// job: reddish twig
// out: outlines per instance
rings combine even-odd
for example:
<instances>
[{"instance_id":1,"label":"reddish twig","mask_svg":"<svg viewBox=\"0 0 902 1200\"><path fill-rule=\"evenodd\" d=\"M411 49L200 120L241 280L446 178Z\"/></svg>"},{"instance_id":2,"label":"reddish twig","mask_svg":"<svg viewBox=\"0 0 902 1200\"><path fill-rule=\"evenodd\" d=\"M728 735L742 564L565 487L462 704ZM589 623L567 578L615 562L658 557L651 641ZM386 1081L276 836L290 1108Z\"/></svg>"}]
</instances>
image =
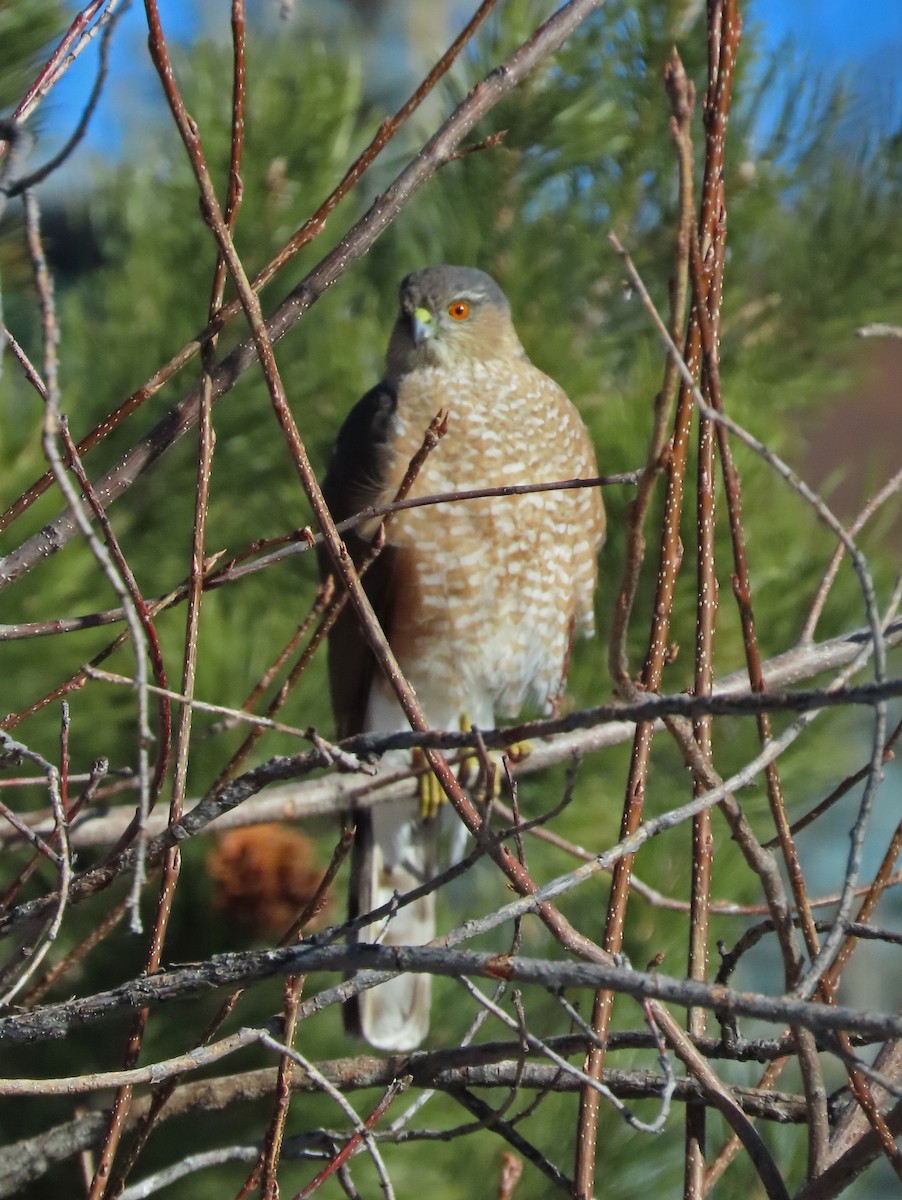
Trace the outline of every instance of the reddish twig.
<instances>
[{"instance_id":1,"label":"reddish twig","mask_svg":"<svg viewBox=\"0 0 902 1200\"><path fill-rule=\"evenodd\" d=\"M6 188L6 197L13 197L42 182L60 167L72 154L84 138L101 98L107 78L111 38L119 19L126 10L125 6L117 10L112 4L108 7L103 24L99 23L94 32L102 28L98 65L94 83L75 129L61 149L40 167L24 178L16 180ZM52 80L54 85L59 79L63 72L59 71Z\"/></svg>"},{"instance_id":2,"label":"reddish twig","mask_svg":"<svg viewBox=\"0 0 902 1200\"><path fill-rule=\"evenodd\" d=\"M168 768L172 722L171 707L167 693L168 684L162 650L154 624L154 613L142 594L136 579L119 544L111 525L86 474L70 435L66 418L60 419L60 431L70 466L100 527L112 559L127 588L146 639L146 646L159 692L158 712L160 728L157 740L159 748L147 801L147 813L142 814L144 821L158 798ZM139 691L139 718L146 705L147 684L138 671L135 685ZM135 646L136 656L140 651L140 646ZM145 715L141 724L147 724ZM133 833L140 832L137 825Z\"/></svg>"},{"instance_id":3,"label":"reddish twig","mask_svg":"<svg viewBox=\"0 0 902 1200\"><path fill-rule=\"evenodd\" d=\"M284 682L266 708L266 717L271 720L285 703L337 621L348 599L347 591L335 592L333 581L329 586L320 589L311 615L322 616L313 635ZM433 419L425 434L423 443L408 465L395 497L395 502L402 502L409 492L427 457L447 430L447 418L441 411ZM213 795L217 794L241 768L264 732L264 726L257 726L248 736L219 774L210 790ZM364 575L380 552L385 528L391 517L387 515L380 519L372 535L371 545L366 555L357 568L358 578Z\"/></svg>"},{"instance_id":4,"label":"reddish twig","mask_svg":"<svg viewBox=\"0 0 902 1200\"><path fill-rule=\"evenodd\" d=\"M343 533L379 518L412 508L498 496L508 497L561 490L636 484L642 472L623 472L617 474L536 484L504 485L475 489L466 489L408 498L388 504L368 506L357 514L336 524L336 531ZM203 589L210 590L230 584L273 565L287 557L304 553L323 543L323 536L307 526L299 531L270 539L259 539L220 566L214 566L223 557L224 550L208 556ZM123 619L123 609L113 609L78 617L0 625L0 642L68 633L115 623ZM154 613L186 599L189 585L184 582L174 590L152 602ZM19 722L16 717L0 723L0 728L12 727Z\"/></svg>"},{"instance_id":5,"label":"reddish twig","mask_svg":"<svg viewBox=\"0 0 902 1200\"><path fill-rule=\"evenodd\" d=\"M831 589L846 553L846 546L841 541L836 548L818 590L800 634L800 641L810 641L814 639L816 628L825 606ZM849 528L849 535L854 538L871 518L886 501L902 489L902 469L887 481L864 507Z\"/></svg>"},{"instance_id":6,"label":"reddish twig","mask_svg":"<svg viewBox=\"0 0 902 1200\"><path fill-rule=\"evenodd\" d=\"M96 35L113 17L121 0L92 0L76 16L69 28L32 84L28 89L12 115L12 121L21 125L27 120L76 59L87 47ZM9 143L0 141L0 159L8 151ZM91 29L91 23L104 4L107 8Z\"/></svg>"},{"instance_id":7,"label":"reddish twig","mask_svg":"<svg viewBox=\"0 0 902 1200\"><path fill-rule=\"evenodd\" d=\"M148 1107L143 1116L117 1176L110 1183L110 1200L121 1194L123 1184L142 1152L153 1130L164 1117L164 1113L178 1087L183 1083L183 1073L177 1073L155 1088ZM278 946L292 945L306 926L320 910L333 883L352 846L352 830L343 829L329 865L313 894L295 923L279 940ZM234 1012L246 989L240 987L228 996L208 1025L201 1041L201 1046L209 1046L230 1015Z\"/></svg>"},{"instance_id":8,"label":"reddish twig","mask_svg":"<svg viewBox=\"0 0 902 1200\"><path fill-rule=\"evenodd\" d=\"M629 668L626 647L626 640L646 550L644 527L656 483L666 465L667 430L678 385L678 373L672 359L667 356L661 389L655 399L652 430L646 464L639 476L637 494L627 509L625 565L623 577L614 607L608 653L609 669L618 695L629 692ZM688 254L694 216L691 147L688 136L694 105L694 87L686 78L679 56L674 51L664 71L665 86L674 99L674 114L671 130L678 152L680 199L673 282L671 287L669 325L674 341L680 339L684 321L688 283Z\"/></svg>"},{"instance_id":9,"label":"reddish twig","mask_svg":"<svg viewBox=\"0 0 902 1200\"><path fill-rule=\"evenodd\" d=\"M210 481L214 444L211 375L216 338L203 346L200 396L198 456L193 531L181 684L182 693L191 701L194 691L203 582ZM240 175L244 133L245 80L244 12L242 0L234 0L232 10L234 62L231 154L227 188L226 223L233 229L242 197ZM121 1192L128 1174L128 1163L107 1189L106 1183L131 1101L131 1087L121 1088L113 1103L111 1122L91 1188L88 1200L100 1200L104 1196L113 1197ZM161 884L146 969L150 975L161 963L181 862L179 846L172 846L163 858ZM169 815L170 822L178 821L183 813L193 711L190 702L179 707L175 736L174 769ZM143 1042L148 1015L145 1009L134 1021L126 1053L126 1066L134 1065ZM225 265L221 255L217 259L211 291L210 310L211 318L222 302L226 277Z\"/></svg>"},{"instance_id":10,"label":"reddish twig","mask_svg":"<svg viewBox=\"0 0 902 1200\"><path fill-rule=\"evenodd\" d=\"M366 1139L366 1135L371 1131L397 1097L407 1086L407 1080L396 1080L389 1085L382 1098L366 1119L348 1140L343 1148L321 1172L307 1185L295 1195L294 1200L303 1200L318 1190L322 1183L341 1168L359 1148Z\"/></svg>"}]
</instances>

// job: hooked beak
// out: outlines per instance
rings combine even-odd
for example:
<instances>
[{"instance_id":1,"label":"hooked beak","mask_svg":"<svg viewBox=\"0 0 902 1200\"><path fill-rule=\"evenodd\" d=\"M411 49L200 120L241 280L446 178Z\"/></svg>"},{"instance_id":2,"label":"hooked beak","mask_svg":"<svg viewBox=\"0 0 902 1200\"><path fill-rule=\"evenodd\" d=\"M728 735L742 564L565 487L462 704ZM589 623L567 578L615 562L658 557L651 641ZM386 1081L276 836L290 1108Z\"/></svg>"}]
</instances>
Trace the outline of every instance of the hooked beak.
<instances>
[{"instance_id":1,"label":"hooked beak","mask_svg":"<svg viewBox=\"0 0 902 1200\"><path fill-rule=\"evenodd\" d=\"M419 307L414 310L412 317L413 337L417 347L434 336L434 320L431 312L423 307Z\"/></svg>"}]
</instances>

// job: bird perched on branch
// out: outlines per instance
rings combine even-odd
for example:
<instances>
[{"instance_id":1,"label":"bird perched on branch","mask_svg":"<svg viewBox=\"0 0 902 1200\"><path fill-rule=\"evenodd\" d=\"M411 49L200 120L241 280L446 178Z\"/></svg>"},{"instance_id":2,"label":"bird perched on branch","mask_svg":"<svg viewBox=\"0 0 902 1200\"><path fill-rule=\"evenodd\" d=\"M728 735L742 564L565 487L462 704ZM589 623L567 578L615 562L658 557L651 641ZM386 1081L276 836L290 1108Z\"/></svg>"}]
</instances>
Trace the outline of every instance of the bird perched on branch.
<instances>
[{"instance_id":1,"label":"bird perched on branch","mask_svg":"<svg viewBox=\"0 0 902 1200\"><path fill-rule=\"evenodd\" d=\"M597 487L447 501L397 512L385 528L385 545L363 575L363 586L429 723L434 729L493 728L498 718L515 718L528 703L550 713L562 694L573 636L592 634L598 551L604 538L604 511ZM494 279L474 268L443 265L416 271L400 283L400 310L389 341L384 379L354 406L339 433L322 489L336 521L392 501L437 412L447 413L447 433L426 458L411 488L417 497L506 485L540 484L598 475L588 431L562 389L529 361L513 326L508 300ZM350 903L351 917L366 913L431 878L435 872L434 777L429 776L416 800L391 801L357 813ZM338 735L398 731L408 727L391 685L376 664L351 605L346 605L329 638L329 679ZM419 1045L429 1028L430 977L402 975L351 1000L345 1015L348 1027L378 1047L406 1051ZM423 944L435 935L433 894L400 909L385 923L368 927L359 937L389 944ZM374 520L345 537L356 564L364 560L377 524Z\"/></svg>"}]
</instances>

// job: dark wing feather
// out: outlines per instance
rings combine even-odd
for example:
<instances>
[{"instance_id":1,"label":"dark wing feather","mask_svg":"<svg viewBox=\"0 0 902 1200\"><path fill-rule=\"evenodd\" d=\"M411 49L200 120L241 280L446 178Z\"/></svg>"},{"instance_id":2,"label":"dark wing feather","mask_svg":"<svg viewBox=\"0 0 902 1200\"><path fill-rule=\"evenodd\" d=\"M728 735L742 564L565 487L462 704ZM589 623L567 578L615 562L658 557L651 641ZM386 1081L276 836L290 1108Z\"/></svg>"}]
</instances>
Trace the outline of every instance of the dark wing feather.
<instances>
[{"instance_id":1,"label":"dark wing feather","mask_svg":"<svg viewBox=\"0 0 902 1200\"><path fill-rule=\"evenodd\" d=\"M323 483L324 496L334 519L341 522L383 499L385 484L392 461L392 438L397 396L384 382L371 390L352 409L339 432ZM337 735L341 739L362 731L373 673L378 669L351 604L345 605L328 638L328 675ZM371 814L364 808L350 814L357 829L352 853L349 895L349 920L373 907L370 883L373 872L374 843ZM384 629L390 633L394 574L398 552L387 544L365 573L362 584ZM358 567L369 547L369 537L350 530L343 535L351 557ZM363 1033L359 996L344 1005L344 1020L347 1031L361 1037ZM326 550L319 550L320 575L324 580L334 574L332 561Z\"/></svg>"},{"instance_id":2,"label":"dark wing feather","mask_svg":"<svg viewBox=\"0 0 902 1200\"><path fill-rule=\"evenodd\" d=\"M339 523L369 506L383 501L393 458L393 438L396 395L388 385L382 382L365 395L350 412L338 434L323 484L323 493L333 517ZM376 663L359 626L357 615L350 604L346 604L328 638L328 668L330 688L338 738L343 738L362 731L370 687ZM362 583L383 629L391 637L393 582L399 553L387 544L366 572ZM349 530L343 537L356 566L361 562L369 547L369 537ZM333 574L333 566L326 550L319 553L320 572L323 579Z\"/></svg>"}]
</instances>

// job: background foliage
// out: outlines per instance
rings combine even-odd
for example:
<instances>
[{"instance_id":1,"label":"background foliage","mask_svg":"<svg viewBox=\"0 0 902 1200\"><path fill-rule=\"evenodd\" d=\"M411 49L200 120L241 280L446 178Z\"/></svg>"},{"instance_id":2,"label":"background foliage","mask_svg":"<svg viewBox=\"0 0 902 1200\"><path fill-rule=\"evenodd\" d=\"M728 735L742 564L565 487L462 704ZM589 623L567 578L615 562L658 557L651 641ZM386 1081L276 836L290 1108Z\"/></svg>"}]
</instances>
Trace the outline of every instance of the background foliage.
<instances>
[{"instance_id":1,"label":"background foliage","mask_svg":"<svg viewBox=\"0 0 902 1200\"><path fill-rule=\"evenodd\" d=\"M492 113L474 140L505 129L502 146L468 155L442 169L358 263L279 344L276 352L302 434L319 468L345 411L379 376L399 278L419 264L469 262L494 274L510 297L519 332L534 362L565 386L593 432L602 471L628 470L642 463L663 363L657 341L606 240L611 229L629 247L658 304L665 310L677 205L674 158L659 71L675 40L701 95L705 67L704 14L676 0L612 1L558 55ZM763 58L752 30L743 45L729 140L729 252L722 346L723 380L731 414L791 460L804 456L804 437L833 392L857 378L854 328L892 313L902 286L902 225L898 222L899 136L847 139L843 87L787 78L779 56ZM87 431L203 325L215 255L183 149L171 124L148 118L116 161L98 163L85 190L52 192L43 206L60 312L63 404L77 436ZM367 28L354 22L317 27L301 7L284 27L261 19L249 31L247 140L237 247L252 270L265 262L324 197L384 114L384 95L368 76ZM216 409L217 438L208 546L232 550L311 520L258 375L252 369ZM765 656L793 644L832 548L831 537L758 459L738 451L758 620ZM196 692L220 704L238 706L314 598L314 563L308 554L206 597ZM165 594L187 573L193 509L195 442L189 435L113 509L113 523L145 595ZM13 623L104 609L114 603L86 548L74 544L0 597L0 621ZM216 180L224 180L228 161L230 49L217 38L200 37L178 53L175 66ZM472 1196L498 1175L498 1143L475 1135L453 1161L428 1142L397 1152L391 1160L397 1195ZM3 711L25 707L105 645L110 633L102 629L2 645ZM188 846L165 957L195 960L248 941L213 908L203 845ZM38 400L7 355L1 382L0 476L8 502L43 471ZM105 754L117 768L132 763L135 733L130 695L95 684L71 698L73 769ZM608 489L610 539L603 554L598 639L579 649L571 678L575 706L600 703L611 694L604 657L613 597L622 569L626 490ZM615 840L627 752L625 747L584 762L577 799L554 828L592 847ZM63 14L53 3L0 4L0 101L19 96ZM607 1197L678 1186L678 1123L652 1152L636 1153L635 1134L606 1117ZM783 764L787 791L800 812L858 761L859 721L843 717ZM262 295L266 312L365 207L433 127L433 112L415 120L297 262ZM443 112L536 26L548 6L518 0L502 6L442 90L436 109ZM267 1121L267 1104L165 1126L151 1142L139 1174L208 1144L256 1139ZM54 1074L117 1066L125 1030L103 1026L58 1044L7 1055L9 1074ZM18 204L8 204L0 233L5 322L39 362L40 331L23 251ZM85 994L137 974L145 957L142 939L122 934L100 947L62 987ZM674 970L684 956L682 921L634 900L626 950L639 965L661 950ZM637 867L671 895L688 895L687 847L679 837L650 847ZM95 476L184 393L180 375L89 460ZM0 1104L4 1140L24 1136L70 1116L70 1103ZM322 662L316 662L284 715L292 724L330 729ZM198 1034L215 1005L212 999L176 1021L152 1019L144 1061L180 1051L187 1020ZM864 623L853 573L844 566L818 635L827 636ZM572 1136L573 1098L555 1097L522 1130L546 1149ZM693 515L689 507L674 642L691 647L694 621ZM195 739L188 793L203 793L238 736ZM716 660L721 673L741 665L741 640L724 567ZM434 1044L453 1045L467 1025L452 982L438 984ZM714 890L740 901L753 895L733 846L719 845ZM349 1052L334 1011L312 1024L305 1053L321 1059ZM753 738L739 721L723 724L716 751L723 775L748 756ZM650 553L631 634L634 663L643 654L655 579ZM58 737L59 710L52 707L27 723L27 744L53 758ZM104 895L70 913L58 950L74 946L110 903ZM192 1178L192 1197L232 1195L241 1170L226 1166ZM333 1124L337 1117L322 1098L296 1098L290 1129ZM3 537L4 551L56 514L60 500L53 492ZM260 1022L281 1005L279 983L254 988L239 1019ZM882 585L893 569L885 519L864 538ZM523 784L525 812L546 808L562 784L554 773ZM29 1189L28 1197L74 1194L74 1164ZM168 657L179 662L183 617L178 609L158 622ZM530 867L541 879L565 868L558 851L531 848ZM441 1096L430 1105L430 1127L458 1124L461 1109ZM671 745L655 749L659 782L684 772ZM667 669L667 692L691 683L691 651ZM606 886L598 882L566 902L603 913ZM289 738L271 734L257 748L260 759L297 748ZM517 1200L545 1195L545 1182L527 1170ZM740 1162L723 1194L738 1194L755 1176ZM310 1171L285 1164L283 1195L300 1186ZM547 934L528 928L526 953L548 953ZM129 674L134 663L126 647L106 665ZM750 816L764 822L763 790L747 799ZM313 828L327 856L334 831L323 822ZM767 1136L788 1156L794 1137L779 1130ZM740 924L722 919L716 933L732 943ZM232 1070L271 1060L247 1050ZM361 1165L358 1186L368 1196L378 1186ZM504 895L486 869L477 887ZM222 349L243 334L240 320L223 336ZM656 810L673 801L665 785L652 801ZM9 853L3 872L13 877L22 860Z\"/></svg>"}]
</instances>

